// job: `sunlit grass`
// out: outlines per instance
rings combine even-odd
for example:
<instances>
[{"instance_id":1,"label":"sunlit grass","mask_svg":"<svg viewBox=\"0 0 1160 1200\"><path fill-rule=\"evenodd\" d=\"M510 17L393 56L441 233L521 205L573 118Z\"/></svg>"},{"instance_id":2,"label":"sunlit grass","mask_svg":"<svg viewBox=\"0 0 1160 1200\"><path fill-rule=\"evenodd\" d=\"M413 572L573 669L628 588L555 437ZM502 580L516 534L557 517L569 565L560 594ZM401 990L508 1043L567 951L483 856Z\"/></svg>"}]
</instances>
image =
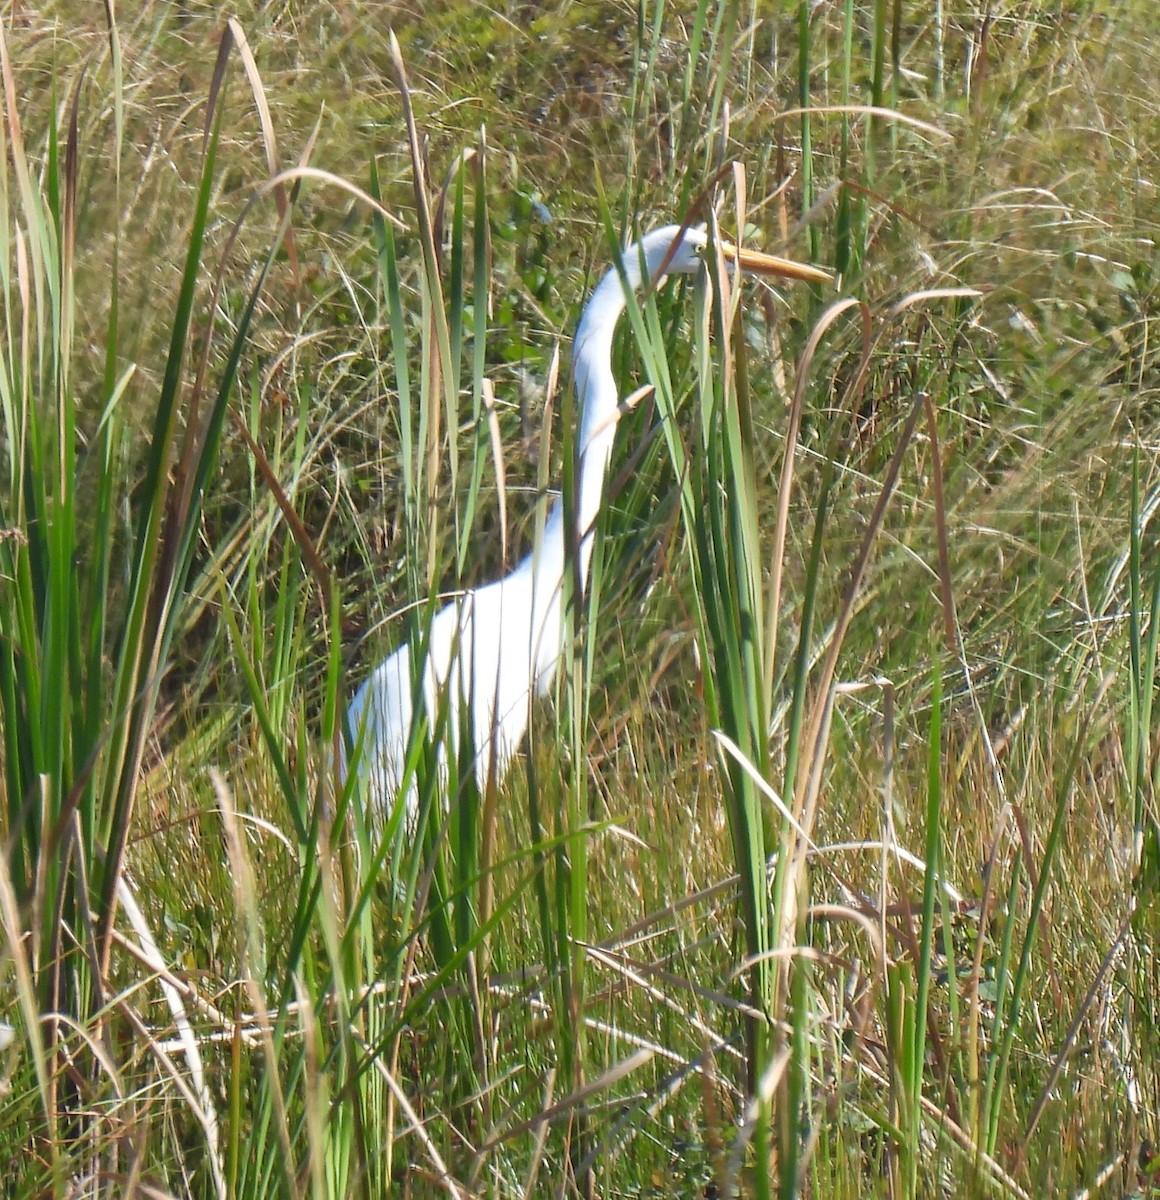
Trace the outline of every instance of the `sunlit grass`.
<instances>
[{"instance_id":1,"label":"sunlit grass","mask_svg":"<svg viewBox=\"0 0 1160 1200\"><path fill-rule=\"evenodd\" d=\"M80 5L7 18L1 250L0 608L5 867L0 883L0 1019L16 1036L0 1057L0 1157L7 1194L383 1195L394 1185L422 1194L772 1195L1144 1194L1157 1183L1156 767L1157 441L1157 41L1149 4L978 6L839 2L768 15L740 5L445 5L399 25L413 126L382 14L358 3L240 14L254 62L233 49L215 93L216 16L149 6L111 26ZM834 290L670 285L632 306L614 354L623 392L656 387L622 422L592 577L552 700L536 710L527 756L492 797L415 746L427 798L417 831L338 788L333 753L353 686L404 637L418 647L441 592L492 580L534 543L547 489L566 478L575 440L566 343L584 296L624 237L678 216L731 160L714 196L720 232L839 268ZM361 188L287 178L288 241L272 193L235 223L274 169L303 161Z\"/></svg>"}]
</instances>

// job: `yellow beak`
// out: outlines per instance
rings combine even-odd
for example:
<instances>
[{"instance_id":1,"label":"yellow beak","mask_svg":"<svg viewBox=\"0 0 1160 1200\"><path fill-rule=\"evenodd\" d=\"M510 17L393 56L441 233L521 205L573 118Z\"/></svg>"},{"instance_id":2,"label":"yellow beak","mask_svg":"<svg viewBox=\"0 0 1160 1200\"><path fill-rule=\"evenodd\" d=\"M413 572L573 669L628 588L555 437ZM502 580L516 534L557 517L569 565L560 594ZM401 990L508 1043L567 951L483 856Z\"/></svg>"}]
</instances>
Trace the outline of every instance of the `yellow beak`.
<instances>
[{"instance_id":1,"label":"yellow beak","mask_svg":"<svg viewBox=\"0 0 1160 1200\"><path fill-rule=\"evenodd\" d=\"M725 258L739 266L743 270L795 280L825 284L833 281L831 273L821 268L773 255L737 247L727 242L722 241L718 243Z\"/></svg>"}]
</instances>

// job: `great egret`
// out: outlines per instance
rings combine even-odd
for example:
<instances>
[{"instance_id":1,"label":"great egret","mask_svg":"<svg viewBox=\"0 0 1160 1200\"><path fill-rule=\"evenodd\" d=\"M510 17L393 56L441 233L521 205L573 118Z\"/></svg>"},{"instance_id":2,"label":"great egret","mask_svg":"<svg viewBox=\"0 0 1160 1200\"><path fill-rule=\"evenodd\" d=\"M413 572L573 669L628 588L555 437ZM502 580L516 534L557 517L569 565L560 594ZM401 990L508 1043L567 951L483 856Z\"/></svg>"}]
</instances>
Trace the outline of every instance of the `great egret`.
<instances>
[{"instance_id":1,"label":"great egret","mask_svg":"<svg viewBox=\"0 0 1160 1200\"><path fill-rule=\"evenodd\" d=\"M548 691L562 647L561 595L566 563L564 505L558 497L545 524L542 543L501 580L463 593L439 611L431 625L422 677L423 705L432 723L445 696L451 744L457 748L463 703L468 705L476 775L482 790L493 768L496 781L501 778L526 732L532 695ZM598 514L618 416L618 393L611 366L612 333L626 305L625 285L634 290L662 275L697 273L709 240L702 230L670 225L652 231L625 251L622 261L624 283L616 267L608 271L592 294L581 317L573 340L573 372L580 406L579 463L575 512L580 587L585 586L593 547L593 525ZM373 809L382 816L394 799L403 775L413 716L413 678L410 647L404 643L379 665L360 688L348 708L348 720ZM750 271L815 282L829 281L828 273L807 265L718 243L727 261ZM417 798L413 785L406 797L412 812Z\"/></svg>"}]
</instances>

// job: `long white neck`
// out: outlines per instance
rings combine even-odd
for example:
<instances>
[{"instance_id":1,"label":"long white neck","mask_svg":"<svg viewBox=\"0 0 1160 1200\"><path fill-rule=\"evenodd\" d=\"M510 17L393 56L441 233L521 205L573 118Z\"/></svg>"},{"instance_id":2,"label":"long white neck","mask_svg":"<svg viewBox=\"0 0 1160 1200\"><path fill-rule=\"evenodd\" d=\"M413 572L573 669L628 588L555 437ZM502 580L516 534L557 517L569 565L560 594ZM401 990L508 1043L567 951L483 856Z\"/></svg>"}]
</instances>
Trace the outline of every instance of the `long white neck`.
<instances>
[{"instance_id":1,"label":"long white neck","mask_svg":"<svg viewBox=\"0 0 1160 1200\"><path fill-rule=\"evenodd\" d=\"M582 590L586 586L593 549L593 528L601 506L605 478L614 441L619 399L611 365L613 333L627 301L619 273L612 267L594 291L579 322L573 342L573 372L580 411L579 445L580 455L576 477L575 532L578 543L579 584ZM558 658L560 606L565 567L564 503L559 497L548 514L541 546L517 567L534 575L533 645L532 651L538 690L547 690ZM626 251L623 262L628 287L634 290L642 284L642 272L637 246Z\"/></svg>"}]
</instances>

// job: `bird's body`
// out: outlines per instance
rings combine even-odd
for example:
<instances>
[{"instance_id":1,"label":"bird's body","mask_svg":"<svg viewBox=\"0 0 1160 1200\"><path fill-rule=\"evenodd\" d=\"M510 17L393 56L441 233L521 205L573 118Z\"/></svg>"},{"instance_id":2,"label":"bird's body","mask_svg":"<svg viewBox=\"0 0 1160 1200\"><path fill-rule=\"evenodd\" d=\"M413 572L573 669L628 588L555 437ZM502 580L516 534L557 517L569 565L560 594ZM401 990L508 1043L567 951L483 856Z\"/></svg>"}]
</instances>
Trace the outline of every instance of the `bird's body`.
<instances>
[{"instance_id":1,"label":"bird's body","mask_svg":"<svg viewBox=\"0 0 1160 1200\"><path fill-rule=\"evenodd\" d=\"M469 711L476 776L482 788L494 763L494 778L501 778L526 733L532 697L550 689L559 657L563 632L561 602L566 563L564 505L558 497L549 515L540 544L503 579L467 592L441 608L432 622L422 674L422 702L432 723L446 698L448 736L457 747L463 706ZM620 402L611 367L612 337L626 302L625 285L634 290L663 273L695 273L708 240L704 232L671 225L652 231L623 254L624 283L615 267L609 270L593 292L578 325L573 344L573 372L581 409L576 509L579 585L584 588L592 553L592 529L599 511ZM348 724L372 805L381 813L393 802L403 775L414 713L411 653L405 643L380 664L362 685L348 708ZM727 247L727 251L751 269L818 281L828 276L814 268ZM412 807L416 799L413 786L407 793Z\"/></svg>"},{"instance_id":2,"label":"bird's body","mask_svg":"<svg viewBox=\"0 0 1160 1200\"><path fill-rule=\"evenodd\" d=\"M551 653L542 655L542 669L535 673L535 692L543 692L550 686L559 652L557 637L545 638L543 633L559 620L559 585L553 600L546 582L535 604L535 579L531 555L507 577L459 596L439 611L432 622L422 680L423 703L431 722L437 717L441 693L450 702L446 719L452 746L459 742L461 703L469 706L478 783L485 784L493 751L497 778L501 777L526 732L533 668L533 640L550 644ZM379 665L354 696L348 711L348 725L356 744L362 739L361 753L372 802L377 809L391 801L401 778L413 717L413 677L409 644L404 644ZM500 631L510 628L526 631L522 637L500 637Z\"/></svg>"}]
</instances>

